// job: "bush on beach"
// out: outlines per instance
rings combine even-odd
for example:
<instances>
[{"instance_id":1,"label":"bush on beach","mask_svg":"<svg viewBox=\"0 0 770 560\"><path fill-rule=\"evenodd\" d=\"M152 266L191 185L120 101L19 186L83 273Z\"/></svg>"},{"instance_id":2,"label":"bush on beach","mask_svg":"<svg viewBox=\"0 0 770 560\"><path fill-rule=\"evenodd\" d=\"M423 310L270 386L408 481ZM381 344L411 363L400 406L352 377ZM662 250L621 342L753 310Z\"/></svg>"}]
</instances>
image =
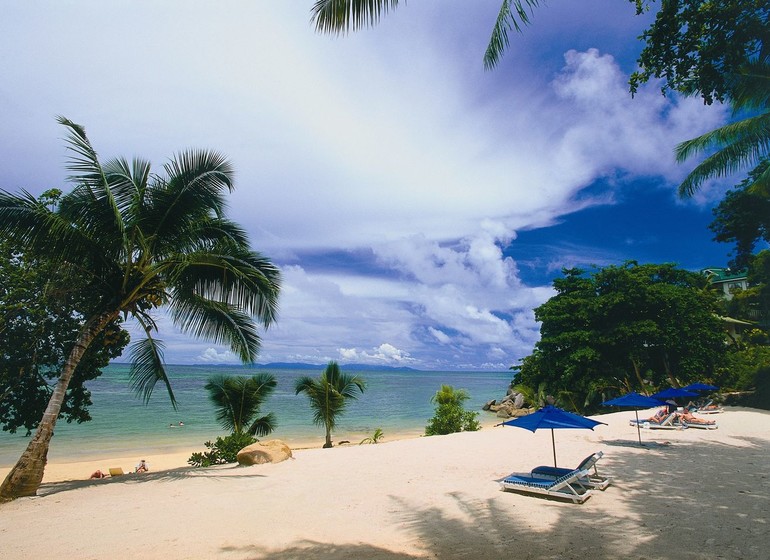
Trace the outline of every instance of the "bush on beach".
<instances>
[{"instance_id":1,"label":"bush on beach","mask_svg":"<svg viewBox=\"0 0 770 560\"><path fill-rule=\"evenodd\" d=\"M204 452L197 452L192 454L187 463L194 467L208 467L214 465L232 463L237 462L237 455L240 450L258 441L257 439L247 433L235 433L224 437L218 437L214 443L210 441L205 442L204 446L209 450Z\"/></svg>"},{"instance_id":2,"label":"bush on beach","mask_svg":"<svg viewBox=\"0 0 770 560\"><path fill-rule=\"evenodd\" d=\"M441 389L431 398L431 402L436 404L435 413L426 426L425 435L444 435L464 431L476 431L480 429L480 425L477 419L480 413L465 410L462 404L470 398L465 389L455 389L449 385L442 385Z\"/></svg>"}]
</instances>

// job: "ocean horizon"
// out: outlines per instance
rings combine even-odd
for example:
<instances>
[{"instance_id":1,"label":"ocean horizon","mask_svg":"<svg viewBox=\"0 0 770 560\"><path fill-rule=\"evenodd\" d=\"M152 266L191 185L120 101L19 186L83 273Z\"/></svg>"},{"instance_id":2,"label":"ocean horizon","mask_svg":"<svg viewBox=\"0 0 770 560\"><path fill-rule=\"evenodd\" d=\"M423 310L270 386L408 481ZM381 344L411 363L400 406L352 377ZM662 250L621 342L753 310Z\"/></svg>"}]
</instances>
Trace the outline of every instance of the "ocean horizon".
<instances>
[{"instance_id":1,"label":"ocean horizon","mask_svg":"<svg viewBox=\"0 0 770 560\"><path fill-rule=\"evenodd\" d=\"M294 383L299 377L320 375L326 365L295 364L237 365L167 365L178 407L174 411L164 385L157 385L147 405L130 388L128 378L129 364L113 363L106 367L100 377L86 384L92 394L91 421L80 424L58 420L49 452L49 460L62 462L114 455L146 455L184 450L205 451L204 443L228 434L218 424L204 385L209 377L216 374L249 376L262 372L274 373L278 383L275 391L265 402L260 414L273 412L277 419L277 429L264 439L281 439L293 447L321 447L324 439L323 428L313 425L312 414L305 395L294 395ZM467 409L481 412L480 420L493 416L480 410L484 403L504 396L513 375L512 371L425 371L406 368L371 369L367 366L355 367L342 364L342 372L363 376L367 384L366 391L348 405L333 436L333 442L348 441L355 445L379 428L384 432L385 438L421 434L435 410L430 400L443 383L467 390L470 397L466 404ZM0 431L0 466L13 466L30 439L21 431L14 434Z\"/></svg>"}]
</instances>

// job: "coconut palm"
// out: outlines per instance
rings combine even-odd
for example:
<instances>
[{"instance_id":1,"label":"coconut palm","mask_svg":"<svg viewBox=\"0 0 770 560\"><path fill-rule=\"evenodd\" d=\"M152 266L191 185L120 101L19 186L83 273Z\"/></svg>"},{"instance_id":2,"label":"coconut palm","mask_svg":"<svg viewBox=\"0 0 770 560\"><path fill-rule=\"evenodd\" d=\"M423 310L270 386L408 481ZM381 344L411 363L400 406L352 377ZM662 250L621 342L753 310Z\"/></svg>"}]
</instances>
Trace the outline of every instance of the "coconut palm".
<instances>
[{"instance_id":1,"label":"coconut palm","mask_svg":"<svg viewBox=\"0 0 770 560\"><path fill-rule=\"evenodd\" d=\"M717 151L706 158L688 175L679 187L679 195L684 198L692 196L707 179L726 176L752 165L758 166L764 158L770 157L770 62L757 61L745 65L742 70L734 79L731 89L731 103L734 116L746 111L751 115L678 145L676 149L677 161L682 162L697 154L702 154L717 148ZM766 167L751 177L754 181L747 188L765 196L770 195L770 167Z\"/></svg>"},{"instance_id":2,"label":"coconut palm","mask_svg":"<svg viewBox=\"0 0 770 560\"><path fill-rule=\"evenodd\" d=\"M295 394L306 393L314 414L313 419L315 424L325 428L325 439L324 448L332 447L331 433L337 424L337 418L344 412L348 401L357 398L357 392L363 393L365 389L365 381L359 376L352 376L342 373L337 363L331 360L319 378L315 379L308 376L304 376L296 381Z\"/></svg>"},{"instance_id":3,"label":"coconut palm","mask_svg":"<svg viewBox=\"0 0 770 560\"><path fill-rule=\"evenodd\" d=\"M377 23L381 15L398 6L398 0L317 0L312 9L312 17L319 32L337 34L356 30ZM522 25L528 24L531 10L539 5L539 0L503 0L492 33L484 58L485 68L490 69L496 66L509 43L508 31L513 29L520 32Z\"/></svg>"},{"instance_id":4,"label":"coconut palm","mask_svg":"<svg viewBox=\"0 0 770 560\"><path fill-rule=\"evenodd\" d=\"M275 320L280 281L279 270L266 258L250 250L246 234L237 224L224 218L224 193L233 189L231 166L224 157L212 151L185 151L172 158L161 175L152 174L148 161L116 158L101 164L82 127L62 117L57 120L68 129L67 146L71 153L68 165L75 187L52 209L25 192L19 196L0 190L0 235L6 236L22 250L53 260L80 278L93 305L68 356L37 431L0 488L0 501L35 494L43 476L49 445L66 390L81 357L96 336L121 315L134 318L147 335L131 346L131 386L148 400L157 381L165 383L173 405L175 401L163 360L163 344L152 334L158 329L153 313L164 305L176 326L188 334L228 345L244 363L255 360L260 346L257 324L267 327Z\"/></svg>"},{"instance_id":5,"label":"coconut palm","mask_svg":"<svg viewBox=\"0 0 770 560\"><path fill-rule=\"evenodd\" d=\"M264 437L275 429L275 416L271 413L261 417L257 417L266 398L272 394L277 384L275 377L267 372L249 377L218 375L210 377L204 388L209 392L210 401L216 406L216 417L222 427L236 434L246 433L252 436Z\"/></svg>"}]
</instances>

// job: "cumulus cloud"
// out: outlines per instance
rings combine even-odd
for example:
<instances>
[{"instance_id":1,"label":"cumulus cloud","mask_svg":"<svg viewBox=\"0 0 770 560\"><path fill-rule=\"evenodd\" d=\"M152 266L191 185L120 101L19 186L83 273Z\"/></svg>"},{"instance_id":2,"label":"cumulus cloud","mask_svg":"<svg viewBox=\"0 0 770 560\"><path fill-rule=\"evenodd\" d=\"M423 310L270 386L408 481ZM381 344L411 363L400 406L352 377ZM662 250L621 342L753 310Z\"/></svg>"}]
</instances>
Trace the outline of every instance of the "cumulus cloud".
<instances>
[{"instance_id":1,"label":"cumulus cloud","mask_svg":"<svg viewBox=\"0 0 770 560\"><path fill-rule=\"evenodd\" d=\"M282 267L283 285L278 322L263 335L262 361L302 361L320 363L333 359L433 368L506 368L530 352L540 333L532 309L552 295L550 287L525 285L516 261L504 254L522 230L549 226L565 215L593 205L614 204L614 191L633 178L654 176L675 184L684 172L673 163L672 148L678 142L720 124L725 109L702 106L697 100L663 98L654 83L630 99L625 72L612 54L612 33L601 33L602 51L593 44L574 47L587 34L570 34L571 6L549 6L544 27L531 26L497 72L483 73L480 59L490 28L468 17L467 3L419 3L398 9L375 28L338 39L315 34L308 22L308 4L240 1L215 10L203 2L171 2L138 4L118 18L85 3L82 7L50 5L45 13L19 5L0 24L2 96L6 112L0 140L10 151L0 164L0 184L42 190L62 181L64 153L52 115L63 114L85 125L101 156L145 156L158 167L174 152L191 146L216 148L229 156L237 171L235 193L229 198L231 215L249 231L257 247ZM229 363L236 359L228 350L183 337L162 317L162 333L170 362ZM613 10L630 10L619 3L580 22L581 28L613 29L617 22L635 40ZM555 271L585 255L574 252L540 256L540 267ZM500 2L485 0L473 7L493 21ZM141 80L117 79L102 72L106 66L128 69L121 76L141 75ZM358 251L372 256L368 267L356 267L350 255ZM539 50L545 48L564 56L555 63ZM69 28L91 29L89 34L71 35ZM90 52L94 63L82 64L82 52ZM602 178L609 187L590 190ZM113 41L116 36L133 38L130 43Z\"/></svg>"},{"instance_id":2,"label":"cumulus cloud","mask_svg":"<svg viewBox=\"0 0 770 560\"><path fill-rule=\"evenodd\" d=\"M225 364L238 363L239 361L238 357L228 350L224 351L219 351L212 347L207 347L202 353L198 355L195 361L200 363L215 364Z\"/></svg>"}]
</instances>

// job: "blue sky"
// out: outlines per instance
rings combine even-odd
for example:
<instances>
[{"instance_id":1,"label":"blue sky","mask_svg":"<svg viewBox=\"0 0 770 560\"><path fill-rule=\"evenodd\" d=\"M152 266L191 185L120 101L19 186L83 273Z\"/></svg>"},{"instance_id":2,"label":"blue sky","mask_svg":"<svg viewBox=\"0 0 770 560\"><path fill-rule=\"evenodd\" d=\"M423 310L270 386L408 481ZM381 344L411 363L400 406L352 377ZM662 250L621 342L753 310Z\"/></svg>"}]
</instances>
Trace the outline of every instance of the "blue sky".
<instances>
[{"instance_id":1,"label":"blue sky","mask_svg":"<svg viewBox=\"0 0 770 560\"><path fill-rule=\"evenodd\" d=\"M511 47L495 71L483 71L482 58L501 0L407 2L374 27L342 38L318 35L310 23L311 0L162 1L2 1L0 25L0 144L0 187L13 192L23 187L34 193L66 184L64 132L54 120L60 114L84 125L100 156L147 157L158 170L173 153L190 147L215 149L229 156L236 170L236 191L230 198L230 214L248 229L254 246L281 267L284 281L278 323L264 334L260 361L367 363L431 369L505 369L530 353L540 333L531 310L551 297L551 283L562 267L619 264L627 260L676 263L691 270L726 264L731 247L711 241L711 209L734 180L708 184L694 201L678 201L675 188L693 164L676 164L673 146L726 122L729 110L693 99L663 98L656 83L644 87L631 99L626 83L642 45L636 38L649 22L623 0L553 0L534 12L531 26L511 37ZM168 363L235 363L227 348L184 337L163 317L160 321Z\"/></svg>"}]
</instances>

